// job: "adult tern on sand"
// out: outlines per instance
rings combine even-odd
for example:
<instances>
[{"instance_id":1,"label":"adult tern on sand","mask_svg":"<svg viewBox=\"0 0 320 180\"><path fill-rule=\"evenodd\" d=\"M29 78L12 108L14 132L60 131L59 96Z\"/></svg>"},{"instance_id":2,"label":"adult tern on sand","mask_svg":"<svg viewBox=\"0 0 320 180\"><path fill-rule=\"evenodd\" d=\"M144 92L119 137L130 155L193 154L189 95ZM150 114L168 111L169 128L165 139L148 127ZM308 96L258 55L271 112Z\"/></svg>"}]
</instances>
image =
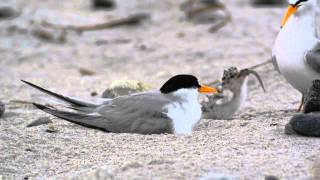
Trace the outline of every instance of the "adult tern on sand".
<instances>
[{"instance_id":1,"label":"adult tern on sand","mask_svg":"<svg viewBox=\"0 0 320 180\"><path fill-rule=\"evenodd\" d=\"M306 92L311 85L313 80L320 79L320 44L317 36L316 23L316 12L317 0L289 0L290 4L284 17L281 24L281 29L276 39L273 49L272 57L274 65L279 71L293 87L302 93L302 97ZM300 111L303 103L303 97L299 109Z\"/></svg>"},{"instance_id":2,"label":"adult tern on sand","mask_svg":"<svg viewBox=\"0 0 320 180\"><path fill-rule=\"evenodd\" d=\"M176 75L170 79L158 90L125 96L121 96L117 98L108 100L100 104L92 103L64 96L45 89L26 81L23 82L41 91L67 103L69 108L75 110L75 112L63 111L50 108L50 107L34 103L35 106L45 112L70 122L88 127L102 130L107 132L122 133L156 134L167 133L176 133L178 134L191 133L194 125L200 118L202 113L198 98L198 93L216 93L217 89L199 84L197 78L191 75Z\"/></svg>"}]
</instances>

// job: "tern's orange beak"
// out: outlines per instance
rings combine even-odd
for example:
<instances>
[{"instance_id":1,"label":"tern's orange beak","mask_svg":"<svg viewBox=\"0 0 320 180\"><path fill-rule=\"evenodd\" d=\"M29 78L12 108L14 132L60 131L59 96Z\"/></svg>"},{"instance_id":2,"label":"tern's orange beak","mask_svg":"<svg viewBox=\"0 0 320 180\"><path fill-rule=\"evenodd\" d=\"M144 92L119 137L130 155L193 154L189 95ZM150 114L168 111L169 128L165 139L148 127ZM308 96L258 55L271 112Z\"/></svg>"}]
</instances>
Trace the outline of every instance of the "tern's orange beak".
<instances>
[{"instance_id":1,"label":"tern's orange beak","mask_svg":"<svg viewBox=\"0 0 320 180\"><path fill-rule=\"evenodd\" d=\"M217 89L212 87L201 85L198 89L199 92L202 93L216 93L219 91Z\"/></svg>"},{"instance_id":2,"label":"tern's orange beak","mask_svg":"<svg viewBox=\"0 0 320 180\"><path fill-rule=\"evenodd\" d=\"M281 24L281 28L283 28L290 16L296 12L298 7L298 6L289 5L288 9L287 9L286 13L283 18Z\"/></svg>"}]
</instances>

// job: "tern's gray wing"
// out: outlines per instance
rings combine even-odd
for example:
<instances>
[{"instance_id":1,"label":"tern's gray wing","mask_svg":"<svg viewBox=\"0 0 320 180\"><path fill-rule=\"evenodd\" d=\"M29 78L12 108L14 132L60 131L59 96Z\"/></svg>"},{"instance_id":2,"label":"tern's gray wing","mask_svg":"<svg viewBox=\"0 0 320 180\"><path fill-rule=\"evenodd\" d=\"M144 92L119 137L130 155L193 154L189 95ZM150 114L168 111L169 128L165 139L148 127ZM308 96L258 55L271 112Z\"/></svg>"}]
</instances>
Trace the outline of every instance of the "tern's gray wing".
<instances>
[{"instance_id":1,"label":"tern's gray wing","mask_svg":"<svg viewBox=\"0 0 320 180\"><path fill-rule=\"evenodd\" d=\"M304 59L305 57L305 62L314 70L319 73L320 73L320 43L316 43L318 44L312 49L306 53Z\"/></svg>"},{"instance_id":2,"label":"tern's gray wing","mask_svg":"<svg viewBox=\"0 0 320 180\"><path fill-rule=\"evenodd\" d=\"M157 92L150 92L131 95L127 96L123 96L112 100L111 104L105 105L99 107L96 112L109 122L107 124L109 130L112 132L116 132L139 133L143 134L166 133L173 133L172 125L172 121L168 118L167 114L167 110L165 106L173 101L172 97L167 96L160 93L161 92L155 91Z\"/></svg>"},{"instance_id":3,"label":"tern's gray wing","mask_svg":"<svg viewBox=\"0 0 320 180\"><path fill-rule=\"evenodd\" d=\"M95 113L88 114L69 112L52 109L48 107L37 104L34 104L36 107L50 114L76 124L109 132L120 133L129 133L150 134L173 133L172 122L167 115L167 111L164 107L171 102L173 99L157 92L151 93L144 93L127 96L123 96L112 100L109 104L101 105L95 109Z\"/></svg>"},{"instance_id":4,"label":"tern's gray wing","mask_svg":"<svg viewBox=\"0 0 320 180\"><path fill-rule=\"evenodd\" d=\"M105 104L108 103L109 99L99 100L99 102L90 102L78 99L65 96L48 90L39 86L24 80L21 80L21 81L42 92L51 96L68 104L70 109L71 108L80 111L90 113L97 107L101 104Z\"/></svg>"},{"instance_id":5,"label":"tern's gray wing","mask_svg":"<svg viewBox=\"0 0 320 180\"><path fill-rule=\"evenodd\" d=\"M277 72L281 73L279 68L278 65L277 60L275 55L272 55L271 61L276 71L279 71Z\"/></svg>"}]
</instances>

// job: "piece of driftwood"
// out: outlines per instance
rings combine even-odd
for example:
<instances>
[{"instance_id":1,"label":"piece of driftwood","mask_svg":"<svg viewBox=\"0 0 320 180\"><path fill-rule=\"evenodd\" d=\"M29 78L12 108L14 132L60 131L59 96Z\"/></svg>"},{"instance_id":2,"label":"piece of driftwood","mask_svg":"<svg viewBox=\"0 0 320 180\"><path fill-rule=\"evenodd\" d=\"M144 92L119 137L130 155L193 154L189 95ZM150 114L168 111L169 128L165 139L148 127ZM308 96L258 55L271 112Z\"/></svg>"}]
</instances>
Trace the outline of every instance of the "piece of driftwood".
<instances>
[{"instance_id":1,"label":"piece of driftwood","mask_svg":"<svg viewBox=\"0 0 320 180\"><path fill-rule=\"evenodd\" d=\"M46 21L42 21L41 25L55 29L64 30L70 30L75 31L80 33L86 31L94 31L117 27L122 26L128 25L132 26L141 24L144 21L148 19L150 19L150 14L144 13L136 13L138 14L133 14L128 16L128 17L118 19L103 23L98 24L86 25L78 25L80 26L72 25L62 25L51 23Z\"/></svg>"}]
</instances>

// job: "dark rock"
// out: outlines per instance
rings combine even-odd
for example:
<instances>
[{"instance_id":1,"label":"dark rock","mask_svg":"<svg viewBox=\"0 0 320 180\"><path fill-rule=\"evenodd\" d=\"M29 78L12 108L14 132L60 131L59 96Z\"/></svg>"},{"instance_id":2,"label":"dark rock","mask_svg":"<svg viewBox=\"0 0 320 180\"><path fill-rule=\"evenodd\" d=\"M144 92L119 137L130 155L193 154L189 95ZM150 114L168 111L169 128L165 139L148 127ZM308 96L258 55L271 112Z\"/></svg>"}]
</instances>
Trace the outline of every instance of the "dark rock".
<instances>
[{"instance_id":1,"label":"dark rock","mask_svg":"<svg viewBox=\"0 0 320 180\"><path fill-rule=\"evenodd\" d=\"M287 0L251 0L251 4L255 6L282 6L288 4Z\"/></svg>"},{"instance_id":2,"label":"dark rock","mask_svg":"<svg viewBox=\"0 0 320 180\"><path fill-rule=\"evenodd\" d=\"M304 113L306 113L320 111L320 80L314 80L311 87L309 88L307 93L305 95L304 102Z\"/></svg>"},{"instance_id":3,"label":"dark rock","mask_svg":"<svg viewBox=\"0 0 320 180\"><path fill-rule=\"evenodd\" d=\"M285 134L290 135L297 134L293 129L290 123L289 123L285 125Z\"/></svg>"},{"instance_id":4,"label":"dark rock","mask_svg":"<svg viewBox=\"0 0 320 180\"><path fill-rule=\"evenodd\" d=\"M0 119L1 117L4 113L5 111L5 107L4 102L3 104L0 100Z\"/></svg>"},{"instance_id":5,"label":"dark rock","mask_svg":"<svg viewBox=\"0 0 320 180\"><path fill-rule=\"evenodd\" d=\"M320 113L316 112L315 113L301 114L296 115L291 118L290 122L286 125L286 129L285 130L287 134L292 133L292 131L298 134L306 136L320 137Z\"/></svg>"},{"instance_id":6,"label":"dark rock","mask_svg":"<svg viewBox=\"0 0 320 180\"><path fill-rule=\"evenodd\" d=\"M112 0L92 0L92 7L96 9L110 9L108 10L114 9L116 5L114 1Z\"/></svg>"}]
</instances>

